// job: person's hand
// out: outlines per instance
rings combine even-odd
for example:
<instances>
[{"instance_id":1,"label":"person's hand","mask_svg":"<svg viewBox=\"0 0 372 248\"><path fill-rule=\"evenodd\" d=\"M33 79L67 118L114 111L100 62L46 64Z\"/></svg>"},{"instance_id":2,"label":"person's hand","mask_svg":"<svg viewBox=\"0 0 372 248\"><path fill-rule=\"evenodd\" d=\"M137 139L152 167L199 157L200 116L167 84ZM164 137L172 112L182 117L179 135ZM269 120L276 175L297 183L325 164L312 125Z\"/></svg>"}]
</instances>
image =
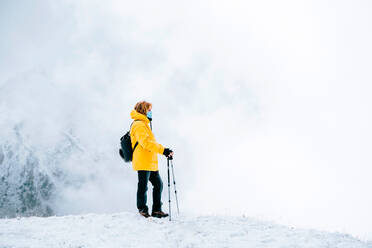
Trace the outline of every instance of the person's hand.
<instances>
[{"instance_id":1,"label":"person's hand","mask_svg":"<svg viewBox=\"0 0 372 248\"><path fill-rule=\"evenodd\" d=\"M168 158L171 160L173 160L174 151L173 153L173 151L169 154Z\"/></svg>"},{"instance_id":2,"label":"person's hand","mask_svg":"<svg viewBox=\"0 0 372 248\"><path fill-rule=\"evenodd\" d=\"M173 159L173 156L174 152L169 148L165 148L163 154L164 155L168 158L171 159Z\"/></svg>"}]
</instances>

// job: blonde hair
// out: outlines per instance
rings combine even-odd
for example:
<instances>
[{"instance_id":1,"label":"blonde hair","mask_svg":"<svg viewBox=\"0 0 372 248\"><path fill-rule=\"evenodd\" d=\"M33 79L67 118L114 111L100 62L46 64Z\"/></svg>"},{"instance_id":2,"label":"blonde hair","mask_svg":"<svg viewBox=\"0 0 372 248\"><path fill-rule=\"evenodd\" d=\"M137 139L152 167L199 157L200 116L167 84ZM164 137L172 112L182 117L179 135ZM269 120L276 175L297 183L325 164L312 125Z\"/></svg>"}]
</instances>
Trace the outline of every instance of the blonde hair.
<instances>
[{"instance_id":1,"label":"blonde hair","mask_svg":"<svg viewBox=\"0 0 372 248\"><path fill-rule=\"evenodd\" d=\"M136 103L136 104L134 108L136 111L142 114L146 115L148 110L149 110L151 106L152 108L152 104L148 102L144 101L143 101Z\"/></svg>"}]
</instances>

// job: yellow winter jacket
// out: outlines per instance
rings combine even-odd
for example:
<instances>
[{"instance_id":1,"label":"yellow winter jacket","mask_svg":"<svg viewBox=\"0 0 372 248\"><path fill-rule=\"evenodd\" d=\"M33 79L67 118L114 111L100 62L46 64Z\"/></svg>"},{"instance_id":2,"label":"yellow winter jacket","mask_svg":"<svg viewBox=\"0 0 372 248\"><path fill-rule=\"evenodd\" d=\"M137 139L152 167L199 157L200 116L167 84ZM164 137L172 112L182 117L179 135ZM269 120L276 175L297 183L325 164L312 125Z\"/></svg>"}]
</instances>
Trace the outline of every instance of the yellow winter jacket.
<instances>
[{"instance_id":1,"label":"yellow winter jacket","mask_svg":"<svg viewBox=\"0 0 372 248\"><path fill-rule=\"evenodd\" d=\"M138 145L134 151L132 161L133 169L137 171L139 170L156 171L158 170L158 153L162 155L164 151L164 147L160 144L156 142L154 135L148 124L150 122L148 118L144 115L134 110L130 113L132 120L138 120L133 122L130 132L132 147L132 149L138 140Z\"/></svg>"}]
</instances>

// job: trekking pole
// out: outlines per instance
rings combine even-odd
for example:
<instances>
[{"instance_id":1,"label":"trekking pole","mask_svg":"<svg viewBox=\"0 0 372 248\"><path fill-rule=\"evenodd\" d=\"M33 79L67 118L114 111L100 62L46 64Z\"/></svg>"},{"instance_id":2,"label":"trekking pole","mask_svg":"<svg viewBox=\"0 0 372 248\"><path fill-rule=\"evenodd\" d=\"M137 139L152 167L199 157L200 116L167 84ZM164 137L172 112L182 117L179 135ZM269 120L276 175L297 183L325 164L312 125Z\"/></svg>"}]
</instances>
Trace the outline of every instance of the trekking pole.
<instances>
[{"instance_id":1,"label":"trekking pole","mask_svg":"<svg viewBox=\"0 0 372 248\"><path fill-rule=\"evenodd\" d=\"M167 158L167 162L168 174L168 189L169 205L169 221L171 221L171 205L170 190L170 178L169 163L169 158Z\"/></svg>"},{"instance_id":2,"label":"trekking pole","mask_svg":"<svg viewBox=\"0 0 372 248\"><path fill-rule=\"evenodd\" d=\"M175 191L175 195L177 207L178 214L179 216L179 208L177 194L176 185L174 173L173 160L171 160L172 174L174 187Z\"/></svg>"}]
</instances>

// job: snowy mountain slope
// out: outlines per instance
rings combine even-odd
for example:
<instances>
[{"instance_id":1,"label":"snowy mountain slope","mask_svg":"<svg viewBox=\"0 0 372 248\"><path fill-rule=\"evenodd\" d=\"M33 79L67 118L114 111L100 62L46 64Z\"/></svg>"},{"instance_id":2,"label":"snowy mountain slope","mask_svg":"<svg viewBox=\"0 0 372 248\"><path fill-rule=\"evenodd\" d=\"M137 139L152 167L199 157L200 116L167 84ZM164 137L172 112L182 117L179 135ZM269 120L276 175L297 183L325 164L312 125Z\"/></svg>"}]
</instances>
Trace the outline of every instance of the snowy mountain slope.
<instances>
[{"instance_id":1,"label":"snowy mountain slope","mask_svg":"<svg viewBox=\"0 0 372 248\"><path fill-rule=\"evenodd\" d=\"M202 216L203 217L180 216L171 222L167 219L156 219L152 218L146 219L134 213L120 213L109 215L99 215L95 214L42 218L44 217L36 217L5 219L0 219L0 248L6 248L35 247L39 248L78 247L84 248L93 247L108 247L112 248L117 247L251 247L259 248L268 247L272 248L281 247L298 247L305 248L309 247L350 248L371 248L372 244L358 240L346 234L322 232L314 230L296 229L243 217Z\"/></svg>"}]
</instances>

